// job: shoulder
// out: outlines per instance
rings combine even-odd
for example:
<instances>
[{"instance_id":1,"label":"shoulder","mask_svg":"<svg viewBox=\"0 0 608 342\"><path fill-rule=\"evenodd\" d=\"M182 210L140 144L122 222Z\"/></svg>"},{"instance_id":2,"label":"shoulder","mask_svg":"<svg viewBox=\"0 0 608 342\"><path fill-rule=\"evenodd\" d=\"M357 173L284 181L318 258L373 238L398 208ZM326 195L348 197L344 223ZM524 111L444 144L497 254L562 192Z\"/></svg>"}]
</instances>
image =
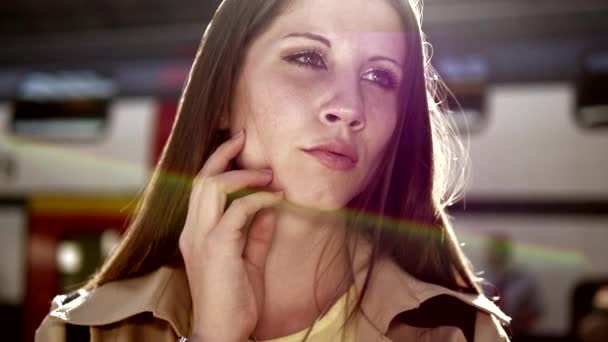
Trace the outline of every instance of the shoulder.
<instances>
[{"instance_id":1,"label":"shoulder","mask_svg":"<svg viewBox=\"0 0 608 342\"><path fill-rule=\"evenodd\" d=\"M136 339L162 341L175 341L176 331L183 332L186 328L183 314L169 315L170 312L179 309L189 312L189 307L183 305L180 295L175 293L183 290L178 286L183 286L181 278L173 268L163 267L153 272L140 277L108 283L94 289L82 290L66 295L60 295L55 297L52 302L50 311L36 331L36 342L43 342L70 341L69 335L74 332L80 335L87 333L97 341L122 341L120 336L131 336L129 340ZM170 285L177 282L172 289L168 291ZM167 303L174 303L174 307L168 307ZM83 339L74 339L78 341Z\"/></svg>"},{"instance_id":2,"label":"shoulder","mask_svg":"<svg viewBox=\"0 0 608 342\"><path fill-rule=\"evenodd\" d=\"M408 341L445 342L506 342L510 341L508 336L504 329L492 315L479 311L475 311L475 319L472 328L451 325L446 322L442 324L421 325L410 325L417 323L399 321L392 324L386 336L389 341Z\"/></svg>"},{"instance_id":3,"label":"shoulder","mask_svg":"<svg viewBox=\"0 0 608 342\"><path fill-rule=\"evenodd\" d=\"M403 312L395 317L386 336L395 341L404 341L415 336L416 340L429 341L476 342L481 341L509 341L507 334L494 315L469 304L455 297L445 294L430 298L424 302L417 308Z\"/></svg>"},{"instance_id":4,"label":"shoulder","mask_svg":"<svg viewBox=\"0 0 608 342\"><path fill-rule=\"evenodd\" d=\"M371 296L368 300L368 306L372 313L378 312L380 317L390 317L390 319L377 319L375 323L389 338L395 341L404 341L414 339L425 341L461 341L465 342L492 341L508 341L508 337L501 324L508 324L510 319L491 301L482 294L460 292L435 284L422 281L414 277L389 260L384 262L373 283L370 287Z\"/></svg>"}]
</instances>

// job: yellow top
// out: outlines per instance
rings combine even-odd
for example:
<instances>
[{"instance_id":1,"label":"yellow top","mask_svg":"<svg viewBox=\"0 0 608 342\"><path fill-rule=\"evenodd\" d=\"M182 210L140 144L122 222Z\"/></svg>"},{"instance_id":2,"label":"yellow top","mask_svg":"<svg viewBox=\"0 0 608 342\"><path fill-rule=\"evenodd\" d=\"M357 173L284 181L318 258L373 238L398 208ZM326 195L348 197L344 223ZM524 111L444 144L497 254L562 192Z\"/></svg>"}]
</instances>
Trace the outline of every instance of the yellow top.
<instances>
[{"instance_id":1,"label":"yellow top","mask_svg":"<svg viewBox=\"0 0 608 342\"><path fill-rule=\"evenodd\" d=\"M307 339L307 342L316 342L355 341L355 336L356 328L355 324L349 324L344 332L344 337L342 337L343 330L342 327L347 316L347 295L349 297L349 303L350 308L348 310L352 310L356 293L354 285L350 290L339 299L321 319L314 324L311 332ZM270 340L258 341L259 342L301 342L308 332L309 328L305 329L290 335ZM249 342L253 342L251 339Z\"/></svg>"}]
</instances>

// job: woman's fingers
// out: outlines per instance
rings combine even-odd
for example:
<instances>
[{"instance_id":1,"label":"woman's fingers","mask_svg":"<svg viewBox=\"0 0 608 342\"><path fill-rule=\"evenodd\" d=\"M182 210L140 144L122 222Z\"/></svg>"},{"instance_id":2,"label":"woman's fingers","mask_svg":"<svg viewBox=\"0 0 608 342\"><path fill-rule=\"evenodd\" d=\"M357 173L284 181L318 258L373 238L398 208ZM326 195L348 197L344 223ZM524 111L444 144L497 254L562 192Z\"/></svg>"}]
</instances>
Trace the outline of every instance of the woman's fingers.
<instances>
[{"instance_id":1,"label":"woman's fingers","mask_svg":"<svg viewBox=\"0 0 608 342\"><path fill-rule=\"evenodd\" d=\"M244 130L242 130L227 141L221 144L211 155L200 172L197 178L205 178L219 174L225 171L230 163L241 151L244 145L245 139L244 140L245 134Z\"/></svg>"},{"instance_id":2,"label":"woman's fingers","mask_svg":"<svg viewBox=\"0 0 608 342\"><path fill-rule=\"evenodd\" d=\"M265 192L258 192L253 194L234 200L224 214L217 225L208 234L207 239L211 246L209 246L215 248L220 246L227 253L235 253L232 255L240 257L243 255L243 249L246 242L244 229L258 211L265 208L270 208L279 204L283 197L282 192L273 193Z\"/></svg>"},{"instance_id":3,"label":"woman's fingers","mask_svg":"<svg viewBox=\"0 0 608 342\"><path fill-rule=\"evenodd\" d=\"M200 230L200 234L205 235L219 220L225 209L228 194L250 188L262 187L267 185L271 182L273 177L271 170L258 170L249 169L245 170L234 170L201 180L197 180L193 185L188 211L188 218L196 222L200 223L204 216L205 224L198 224L194 225Z\"/></svg>"},{"instance_id":4,"label":"woman's fingers","mask_svg":"<svg viewBox=\"0 0 608 342\"><path fill-rule=\"evenodd\" d=\"M192 183L186 218L179 240L179 247L182 254L190 285L195 329L202 331L209 331L223 325L229 330L234 328L227 324L233 321L241 322L244 331L248 334L254 328L264 297L263 264L268 253L274 231L274 215L256 215L280 203L282 194L259 191L271 183L273 178L272 170L228 170L229 166L243 149L245 142L244 131L218 147L208 159ZM245 254L243 250L247 241L247 231L250 221L253 241ZM229 194L236 197L226 209ZM237 331L232 331L240 337L247 335ZM244 190L258 191L251 194Z\"/></svg>"},{"instance_id":5,"label":"woman's fingers","mask_svg":"<svg viewBox=\"0 0 608 342\"><path fill-rule=\"evenodd\" d=\"M216 184L217 188L221 189L224 193L228 194L249 188L262 187L267 185L272 181L273 177L272 170L268 169L258 170L249 169L245 170L235 170L224 173L211 178L209 181Z\"/></svg>"}]
</instances>

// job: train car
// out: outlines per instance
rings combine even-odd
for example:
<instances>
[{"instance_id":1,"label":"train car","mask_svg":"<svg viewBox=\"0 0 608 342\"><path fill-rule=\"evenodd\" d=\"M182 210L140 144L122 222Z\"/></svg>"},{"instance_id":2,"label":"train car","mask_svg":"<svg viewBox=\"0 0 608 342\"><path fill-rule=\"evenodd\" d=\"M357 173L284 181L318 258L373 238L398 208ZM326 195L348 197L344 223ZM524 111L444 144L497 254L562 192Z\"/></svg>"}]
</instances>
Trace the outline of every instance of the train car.
<instances>
[{"instance_id":1,"label":"train car","mask_svg":"<svg viewBox=\"0 0 608 342\"><path fill-rule=\"evenodd\" d=\"M532 288L537 300L512 294L529 307L537 306L535 316L523 334L530 340L580 340L577 332L582 318L604 301L595 293L604 293L608 271L604 262L608 256L603 246L608 242L608 99L606 91L608 83L608 51L607 28L599 24L607 13L597 8L562 9L542 20L535 16L517 17L505 6L505 16L494 13L500 20L483 26L484 32L474 32L473 26L454 26L439 24L428 34L435 44L433 62L452 91L456 101L447 100L454 110L453 118L461 133L469 154L470 168L469 183L463 200L451 208L457 233L465 245L465 250L481 277L493 278L492 254L508 247L510 267L518 270L521 278L528 278L517 286ZM465 12L436 12L456 16ZM495 293L507 301L509 293ZM587 25L581 24L582 18L587 18ZM480 25L473 19L468 23Z\"/></svg>"},{"instance_id":2,"label":"train car","mask_svg":"<svg viewBox=\"0 0 608 342\"><path fill-rule=\"evenodd\" d=\"M452 81L454 91L463 93L466 119L460 118L461 130L468 132L468 147L470 162L470 182L463 200L452 209L456 231L465 244L465 251L482 277L492 271L491 248L502 248L492 241L498 238L509 242L511 267L527 277L537 299L526 298L523 292L511 295L520 297L522 308L536 306L536 317L525 334L533 337L574 338L577 323L591 303L574 303L577 292L587 284L604 284L608 274L607 256L605 246L608 241L608 110L608 98L602 89L608 84L607 53L584 56L577 81L519 82L484 84L471 91L471 81ZM473 93L479 101L469 101ZM521 278L518 286L526 286Z\"/></svg>"},{"instance_id":3,"label":"train car","mask_svg":"<svg viewBox=\"0 0 608 342\"><path fill-rule=\"evenodd\" d=\"M0 294L5 318L24 328L15 334L15 339L32 340L33 332L48 311L50 299L57 293L68 292L84 282L111 252L127 223L140 191L145 185L155 162L170 131L176 108L176 99L163 101L149 96L120 97L113 93L112 81L87 71L50 71L26 73L18 84L16 97L0 106L0 161L2 174L0 212L3 264L2 273L3 285Z\"/></svg>"}]
</instances>

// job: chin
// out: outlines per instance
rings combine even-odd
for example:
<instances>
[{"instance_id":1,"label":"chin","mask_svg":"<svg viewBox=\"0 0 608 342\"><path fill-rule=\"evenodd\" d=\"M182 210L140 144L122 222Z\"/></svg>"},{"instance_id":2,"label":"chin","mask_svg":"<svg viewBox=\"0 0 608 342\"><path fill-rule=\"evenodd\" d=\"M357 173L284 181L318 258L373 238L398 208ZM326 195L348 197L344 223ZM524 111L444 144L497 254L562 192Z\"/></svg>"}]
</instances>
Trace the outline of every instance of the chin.
<instances>
[{"instance_id":1,"label":"chin","mask_svg":"<svg viewBox=\"0 0 608 342\"><path fill-rule=\"evenodd\" d=\"M321 194L315 193L310 193L310 189L302 191L303 190L290 192L288 188L284 190L285 192L285 198L291 203L304 208L320 212L329 212L342 210L348 203L348 199L335 191L327 191Z\"/></svg>"}]
</instances>

